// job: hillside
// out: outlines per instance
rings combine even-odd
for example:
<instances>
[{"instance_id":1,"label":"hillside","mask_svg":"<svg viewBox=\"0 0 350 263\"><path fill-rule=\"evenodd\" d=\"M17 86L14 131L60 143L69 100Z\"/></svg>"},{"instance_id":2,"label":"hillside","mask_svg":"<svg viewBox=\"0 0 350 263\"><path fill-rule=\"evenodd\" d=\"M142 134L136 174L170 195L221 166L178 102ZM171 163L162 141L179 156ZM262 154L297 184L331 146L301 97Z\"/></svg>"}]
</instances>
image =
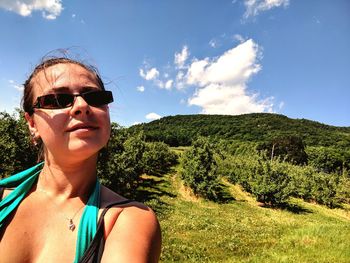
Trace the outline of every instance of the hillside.
<instances>
[{"instance_id":1,"label":"hillside","mask_svg":"<svg viewBox=\"0 0 350 263\"><path fill-rule=\"evenodd\" d=\"M350 145L350 127L336 127L305 119L292 119L282 115L266 113L255 113L234 116L228 115L181 115L165 117L154 121L133 126L129 128L132 132L139 131L143 131L148 141L163 141L172 146L183 146L190 145L192 140L199 136L209 136L226 139L261 142L277 137L293 135L301 137L306 145L311 146L337 146L341 148L348 148Z\"/></svg>"},{"instance_id":2,"label":"hillside","mask_svg":"<svg viewBox=\"0 0 350 263\"><path fill-rule=\"evenodd\" d=\"M304 202L298 199L292 199L290 209L273 209L262 206L239 186L223 181L227 190L232 197L230 201L220 204L196 198L190 191L184 187L176 171L160 176L144 176L144 186L139 190L147 198L139 200L144 201L156 211L161 225L163 238L161 262L256 262L323 263L334 262L345 263L350 261L350 253L348 248L349 224L350 218L349 207L342 209L330 209L323 206Z\"/></svg>"}]
</instances>

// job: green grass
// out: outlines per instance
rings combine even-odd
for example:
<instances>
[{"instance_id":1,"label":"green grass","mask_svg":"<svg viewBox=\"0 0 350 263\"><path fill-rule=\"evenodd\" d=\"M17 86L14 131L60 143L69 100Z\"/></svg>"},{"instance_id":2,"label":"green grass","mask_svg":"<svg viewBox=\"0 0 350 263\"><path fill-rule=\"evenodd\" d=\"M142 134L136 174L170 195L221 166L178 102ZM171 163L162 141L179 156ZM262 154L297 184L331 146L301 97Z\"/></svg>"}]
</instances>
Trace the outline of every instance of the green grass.
<instances>
[{"instance_id":1,"label":"green grass","mask_svg":"<svg viewBox=\"0 0 350 263\"><path fill-rule=\"evenodd\" d=\"M297 199L292 200L289 209L275 209L262 207L238 186L232 185L225 181L223 183L228 189L234 199L224 204L219 204L196 198L183 187L179 178L174 170L173 174L168 174L161 177L145 176L144 181L148 183L141 189L144 197L144 201L155 210L159 217L162 230L163 240L161 262L298 262L332 262L341 263L350 262L350 209L329 209L323 206L307 203Z\"/></svg>"}]
</instances>

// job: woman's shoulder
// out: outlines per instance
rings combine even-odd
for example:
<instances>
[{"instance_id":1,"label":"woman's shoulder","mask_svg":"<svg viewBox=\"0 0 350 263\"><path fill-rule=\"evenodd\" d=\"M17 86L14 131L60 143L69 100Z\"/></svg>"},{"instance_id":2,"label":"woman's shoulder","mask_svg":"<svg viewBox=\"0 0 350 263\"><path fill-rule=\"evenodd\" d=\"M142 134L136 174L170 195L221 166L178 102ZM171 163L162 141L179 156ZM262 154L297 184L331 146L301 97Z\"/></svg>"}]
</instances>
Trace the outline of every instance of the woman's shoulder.
<instances>
[{"instance_id":1,"label":"woman's shoulder","mask_svg":"<svg viewBox=\"0 0 350 263\"><path fill-rule=\"evenodd\" d=\"M156 220L156 217L152 209L151 209L143 203L128 199L116 193L110 189L102 185L101 190L101 209L109 208L111 210L120 211L120 215L118 217L122 216L131 219L134 217L148 217L151 219L153 216Z\"/></svg>"},{"instance_id":2,"label":"woman's shoulder","mask_svg":"<svg viewBox=\"0 0 350 263\"><path fill-rule=\"evenodd\" d=\"M122 262L126 261L129 262L133 261L142 262L157 262L160 252L161 236L160 227L155 213L148 207L140 202L132 201L125 203L127 199L105 187L102 187L101 196L101 205L106 207L112 205L105 217L105 235L106 241L105 245L104 256L110 255L117 256ZM124 204L118 205L121 201ZM118 248L118 251L116 255L116 248ZM128 258L131 254L133 258ZM148 259L143 261L142 259Z\"/></svg>"}]
</instances>

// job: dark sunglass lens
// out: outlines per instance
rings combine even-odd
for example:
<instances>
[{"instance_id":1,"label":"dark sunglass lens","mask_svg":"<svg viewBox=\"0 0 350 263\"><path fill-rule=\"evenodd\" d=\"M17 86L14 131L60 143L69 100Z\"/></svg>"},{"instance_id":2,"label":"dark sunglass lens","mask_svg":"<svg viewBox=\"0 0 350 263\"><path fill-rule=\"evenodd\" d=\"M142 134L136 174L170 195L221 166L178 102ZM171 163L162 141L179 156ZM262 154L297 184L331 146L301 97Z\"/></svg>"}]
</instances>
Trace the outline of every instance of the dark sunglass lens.
<instances>
[{"instance_id":1,"label":"dark sunglass lens","mask_svg":"<svg viewBox=\"0 0 350 263\"><path fill-rule=\"evenodd\" d=\"M51 109L55 109L55 108L59 107L59 106L56 99L54 94L49 94L51 95L46 95L39 98L40 107L43 108Z\"/></svg>"},{"instance_id":2,"label":"dark sunglass lens","mask_svg":"<svg viewBox=\"0 0 350 263\"><path fill-rule=\"evenodd\" d=\"M83 96L87 103L92 106L99 107L107 104L113 102L113 98L112 93L111 91L93 91L95 92L90 92L83 94Z\"/></svg>"},{"instance_id":3,"label":"dark sunglass lens","mask_svg":"<svg viewBox=\"0 0 350 263\"><path fill-rule=\"evenodd\" d=\"M59 108L64 108L72 106L73 103L75 98L74 95L70 94L56 94L57 104L58 102Z\"/></svg>"}]
</instances>

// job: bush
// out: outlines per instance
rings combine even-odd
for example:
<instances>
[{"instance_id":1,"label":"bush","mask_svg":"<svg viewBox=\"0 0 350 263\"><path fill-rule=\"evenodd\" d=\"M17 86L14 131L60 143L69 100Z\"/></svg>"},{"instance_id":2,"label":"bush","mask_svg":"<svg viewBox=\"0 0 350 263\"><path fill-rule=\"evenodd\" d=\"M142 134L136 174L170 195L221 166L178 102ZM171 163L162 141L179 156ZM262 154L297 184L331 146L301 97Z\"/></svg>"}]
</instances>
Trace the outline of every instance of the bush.
<instances>
[{"instance_id":1,"label":"bush","mask_svg":"<svg viewBox=\"0 0 350 263\"><path fill-rule=\"evenodd\" d=\"M252 156L244 156L240 155L236 156L232 156L220 162L219 169L223 175L227 176L231 182L240 184L246 191L251 193L256 197L257 201L273 206L277 206L285 204L293 193L293 189L291 186L291 179L287 171L288 164L276 160L270 161L266 161L266 157L256 154Z\"/></svg>"},{"instance_id":2,"label":"bush","mask_svg":"<svg viewBox=\"0 0 350 263\"><path fill-rule=\"evenodd\" d=\"M291 163L300 165L307 164L307 155L305 151L305 147L303 142L301 138L297 136L287 136L275 138L269 142L264 143L259 145L257 148L260 151L265 151L270 158L270 159L274 159L276 157Z\"/></svg>"},{"instance_id":3,"label":"bush","mask_svg":"<svg viewBox=\"0 0 350 263\"><path fill-rule=\"evenodd\" d=\"M349 170L350 166L350 151L346 151L331 147L324 147L307 147L308 160L309 164L316 168L318 170L327 173L335 173L335 172L340 174L345 172L345 171Z\"/></svg>"},{"instance_id":4,"label":"bush","mask_svg":"<svg viewBox=\"0 0 350 263\"><path fill-rule=\"evenodd\" d=\"M201 137L196 140L190 150L185 152L182 158L182 167L181 176L184 181L185 185L191 188L196 195L203 197L210 200L217 200L219 191L219 178L217 172L217 164L214 157L213 146L210 144L208 138Z\"/></svg>"},{"instance_id":5,"label":"bush","mask_svg":"<svg viewBox=\"0 0 350 263\"><path fill-rule=\"evenodd\" d=\"M150 143L146 143L146 147L143 156L144 173L155 175L163 174L168 172L171 166L177 163L177 155L170 150L169 146L162 142L152 142Z\"/></svg>"},{"instance_id":6,"label":"bush","mask_svg":"<svg viewBox=\"0 0 350 263\"><path fill-rule=\"evenodd\" d=\"M18 110L16 114L10 115L4 112L0 112L0 178L9 176L13 174L26 169L32 166L36 163L38 156L38 150L32 144L29 137L29 132L22 112Z\"/></svg>"},{"instance_id":7,"label":"bush","mask_svg":"<svg viewBox=\"0 0 350 263\"><path fill-rule=\"evenodd\" d=\"M130 136L126 131L114 123L112 126L112 131L110 140L106 148L101 151L98 164L98 175L102 183L116 192L129 197L133 196L135 190L141 181L140 175L142 175L144 167L142 161L143 155L145 151L145 144L142 134L139 134Z\"/></svg>"}]
</instances>

